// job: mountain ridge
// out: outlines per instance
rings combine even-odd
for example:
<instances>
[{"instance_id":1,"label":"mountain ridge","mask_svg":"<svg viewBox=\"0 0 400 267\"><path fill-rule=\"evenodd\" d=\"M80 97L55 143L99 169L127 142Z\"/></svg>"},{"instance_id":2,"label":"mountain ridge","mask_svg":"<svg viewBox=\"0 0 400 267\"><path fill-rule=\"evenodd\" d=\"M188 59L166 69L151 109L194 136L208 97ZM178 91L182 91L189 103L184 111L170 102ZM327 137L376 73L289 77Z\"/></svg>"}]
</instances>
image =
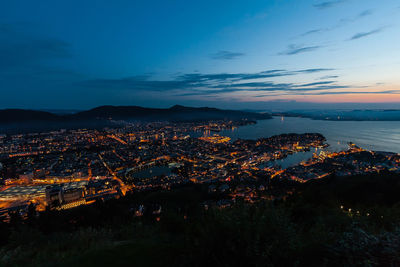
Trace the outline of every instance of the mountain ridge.
<instances>
[{"instance_id":1,"label":"mountain ridge","mask_svg":"<svg viewBox=\"0 0 400 267\"><path fill-rule=\"evenodd\" d=\"M206 107L188 107L179 105L175 105L169 108L149 108L138 106L121 106L106 105L96 107L91 109L70 114L56 114L51 112L26 109L4 109L0 110L0 124L41 121L42 122L63 122L89 120L107 120L111 119L120 120L157 121L176 121L209 120L224 120L222 119L237 120L248 119L248 120L271 119L270 114L235 110L228 110Z\"/></svg>"}]
</instances>

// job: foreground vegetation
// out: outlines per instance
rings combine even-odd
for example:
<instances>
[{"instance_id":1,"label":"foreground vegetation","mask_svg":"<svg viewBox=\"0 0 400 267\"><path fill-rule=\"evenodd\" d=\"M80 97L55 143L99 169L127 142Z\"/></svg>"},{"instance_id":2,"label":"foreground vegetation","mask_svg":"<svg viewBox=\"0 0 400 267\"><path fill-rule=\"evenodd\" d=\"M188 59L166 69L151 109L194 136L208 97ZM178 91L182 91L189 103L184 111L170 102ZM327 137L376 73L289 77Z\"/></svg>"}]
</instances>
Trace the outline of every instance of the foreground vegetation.
<instances>
[{"instance_id":1,"label":"foreground vegetation","mask_svg":"<svg viewBox=\"0 0 400 267\"><path fill-rule=\"evenodd\" d=\"M27 221L21 221L16 217L8 224L1 224L0 266L191 266L396 266L400 264L400 176L396 174L373 175L341 178L333 177L298 185L294 193L285 200L266 201L251 205L239 201L233 207L221 209L217 208L204 209L201 204L208 193L200 186L189 186L166 192L156 192L131 195L124 198L62 212L47 211L38 217L32 215ZM134 217L134 207L143 203L147 205L162 204L162 214L145 213L140 217Z\"/></svg>"}]
</instances>

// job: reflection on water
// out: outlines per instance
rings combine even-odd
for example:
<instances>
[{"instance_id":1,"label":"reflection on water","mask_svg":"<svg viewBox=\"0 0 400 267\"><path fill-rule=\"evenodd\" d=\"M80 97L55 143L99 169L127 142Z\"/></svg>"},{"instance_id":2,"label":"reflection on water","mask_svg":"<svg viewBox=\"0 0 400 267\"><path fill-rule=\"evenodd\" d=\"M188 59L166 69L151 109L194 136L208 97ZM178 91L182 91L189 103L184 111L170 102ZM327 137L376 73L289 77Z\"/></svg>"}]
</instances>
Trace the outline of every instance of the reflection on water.
<instances>
[{"instance_id":1,"label":"reflection on water","mask_svg":"<svg viewBox=\"0 0 400 267\"><path fill-rule=\"evenodd\" d=\"M327 138L326 142L330 145L326 150L333 151L347 150L349 141L365 149L377 151L384 151L400 153L400 121L334 121L314 120L306 118L286 117L273 117L273 119L257 121L257 124L243 126L233 129L219 131L218 135L230 137L232 141L239 139L255 139L287 133L321 133ZM283 168L289 167L310 159L315 152L319 153L320 151L301 152L290 155L284 159L278 160L268 164L279 165ZM191 132L191 137L199 137L203 135L203 131Z\"/></svg>"},{"instance_id":2,"label":"reflection on water","mask_svg":"<svg viewBox=\"0 0 400 267\"><path fill-rule=\"evenodd\" d=\"M337 151L347 149L347 143L352 142L361 147L366 149L378 151L387 151L400 153L400 121L331 121L313 120L306 118L285 117L282 121L282 117L275 117L270 120L260 120L254 125L241 126L234 131L228 130L221 131L219 135L228 136L235 140L239 138L244 139L254 139L286 133L299 133L314 132L323 134L327 138L327 142L330 146L328 149L332 151Z\"/></svg>"},{"instance_id":3,"label":"reflection on water","mask_svg":"<svg viewBox=\"0 0 400 267\"><path fill-rule=\"evenodd\" d=\"M148 169L143 170L138 172L132 173L129 175L133 178L141 179L145 179L162 175L168 175L172 172L171 171L168 166L156 166Z\"/></svg>"},{"instance_id":4,"label":"reflection on water","mask_svg":"<svg viewBox=\"0 0 400 267\"><path fill-rule=\"evenodd\" d=\"M325 136L329 145L328 150L335 151L346 150L348 142L352 142L365 149L377 151L386 151L400 153L400 121L331 121L313 120L306 118L284 117L275 117L270 120L263 120L259 121L254 125L249 125L240 127L234 131L228 130L221 131L219 134L225 136L229 136L233 141L237 139L254 139L287 133L297 133L299 134L309 132L321 133ZM293 154L284 159L275 161L272 164L280 165L283 169L289 167L310 159L315 151L303 152Z\"/></svg>"},{"instance_id":5,"label":"reflection on water","mask_svg":"<svg viewBox=\"0 0 400 267\"><path fill-rule=\"evenodd\" d=\"M289 155L285 158L280 160L275 161L276 164L280 166L281 166L282 169L286 169L287 168L298 164L301 162L306 161L312 157L314 152L315 151L307 151L303 152L300 152Z\"/></svg>"},{"instance_id":6,"label":"reflection on water","mask_svg":"<svg viewBox=\"0 0 400 267\"><path fill-rule=\"evenodd\" d=\"M259 168L270 167L275 166L279 166L283 169L294 166L302 162L304 162L308 160L312 157L314 153L319 154L320 150L321 149L317 149L315 150L307 151L294 153L289 155L285 158L277 160L271 161L258 165Z\"/></svg>"}]
</instances>

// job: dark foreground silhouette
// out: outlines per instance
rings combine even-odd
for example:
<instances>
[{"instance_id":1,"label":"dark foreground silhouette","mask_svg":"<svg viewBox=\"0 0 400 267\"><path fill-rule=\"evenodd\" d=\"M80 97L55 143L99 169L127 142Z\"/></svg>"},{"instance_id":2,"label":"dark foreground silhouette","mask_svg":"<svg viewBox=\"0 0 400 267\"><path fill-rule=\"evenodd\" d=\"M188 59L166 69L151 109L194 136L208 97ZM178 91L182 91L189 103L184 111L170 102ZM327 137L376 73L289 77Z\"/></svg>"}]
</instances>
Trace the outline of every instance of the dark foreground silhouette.
<instances>
[{"instance_id":1,"label":"dark foreground silhouette","mask_svg":"<svg viewBox=\"0 0 400 267\"><path fill-rule=\"evenodd\" d=\"M170 191L135 193L120 199L95 204L61 212L47 211L38 216L32 211L23 222L16 213L9 224L1 224L0 266L7 266L400 266L400 175L387 173L343 178L331 177L302 184L290 184L283 182L275 182L275 188L280 186L293 193L272 201L266 201L250 204L238 200L235 205L226 208L210 207L206 210L204 204L225 196L216 194L211 196L205 187L191 184ZM141 205L148 207L141 216L135 216L137 209ZM156 212L161 204L162 212Z\"/></svg>"}]
</instances>

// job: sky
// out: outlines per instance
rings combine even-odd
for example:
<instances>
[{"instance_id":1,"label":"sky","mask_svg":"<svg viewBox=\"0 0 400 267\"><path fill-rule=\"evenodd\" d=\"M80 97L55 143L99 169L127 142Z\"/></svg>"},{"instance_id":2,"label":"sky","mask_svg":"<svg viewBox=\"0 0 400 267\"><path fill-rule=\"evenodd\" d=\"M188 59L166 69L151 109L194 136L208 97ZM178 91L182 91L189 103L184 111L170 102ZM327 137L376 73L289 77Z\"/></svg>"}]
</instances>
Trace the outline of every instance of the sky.
<instances>
[{"instance_id":1,"label":"sky","mask_svg":"<svg viewBox=\"0 0 400 267\"><path fill-rule=\"evenodd\" d=\"M364 107L391 108L400 107L400 0L392 0L214 0L190 1L166 0L94 1L15 0L0 2L0 108L61 109L85 109L103 105L137 105L149 107L167 107L177 104L189 106L210 106L224 108L257 109L278 109L327 107L336 108L360 108Z\"/></svg>"}]
</instances>

